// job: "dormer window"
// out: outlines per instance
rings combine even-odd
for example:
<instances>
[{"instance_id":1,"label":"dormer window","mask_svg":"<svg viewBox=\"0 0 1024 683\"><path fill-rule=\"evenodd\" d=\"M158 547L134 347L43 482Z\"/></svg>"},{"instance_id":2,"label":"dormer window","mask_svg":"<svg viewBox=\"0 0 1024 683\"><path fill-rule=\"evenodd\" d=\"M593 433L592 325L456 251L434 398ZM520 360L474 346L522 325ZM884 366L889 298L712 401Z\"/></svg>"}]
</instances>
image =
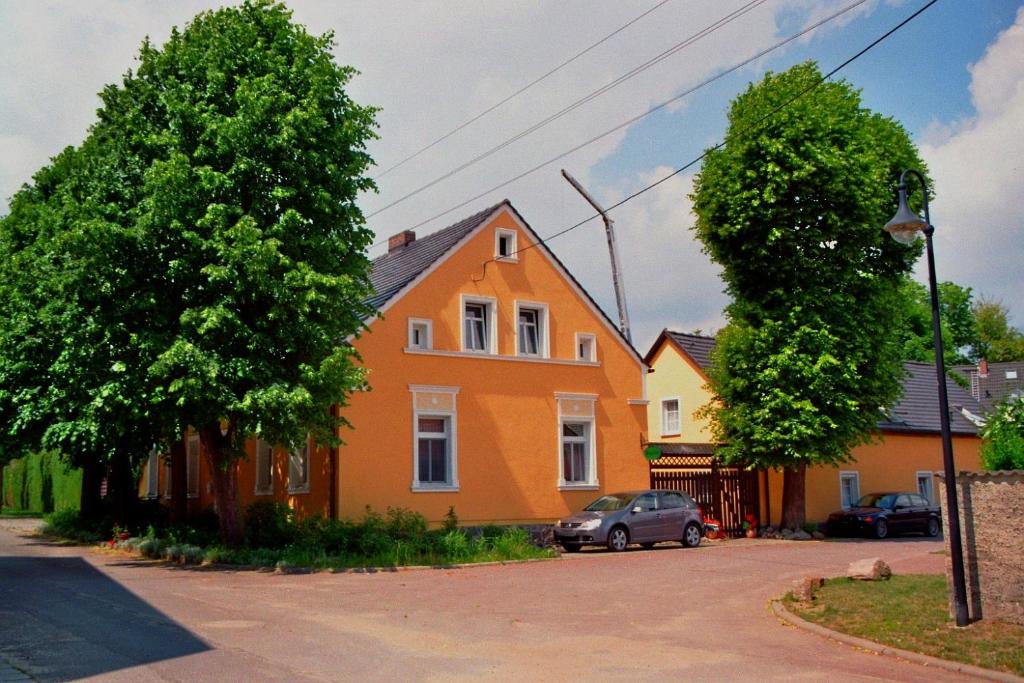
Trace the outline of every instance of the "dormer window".
<instances>
[{"instance_id":1,"label":"dormer window","mask_svg":"<svg viewBox=\"0 0 1024 683\"><path fill-rule=\"evenodd\" d=\"M517 232L513 230L498 229L495 234L495 258L498 260L514 262L518 260L517 251Z\"/></svg>"}]
</instances>

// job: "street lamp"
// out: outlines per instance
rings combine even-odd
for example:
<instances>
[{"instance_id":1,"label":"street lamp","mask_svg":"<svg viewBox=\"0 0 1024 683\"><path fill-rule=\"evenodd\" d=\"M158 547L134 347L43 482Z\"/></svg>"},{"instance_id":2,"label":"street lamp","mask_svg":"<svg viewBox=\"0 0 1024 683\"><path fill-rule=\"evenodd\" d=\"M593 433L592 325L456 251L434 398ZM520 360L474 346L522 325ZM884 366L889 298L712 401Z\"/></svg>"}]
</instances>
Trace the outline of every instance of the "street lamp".
<instances>
[{"instance_id":1,"label":"street lamp","mask_svg":"<svg viewBox=\"0 0 1024 683\"><path fill-rule=\"evenodd\" d=\"M897 241L908 246L914 242L919 231L925 234L935 358L940 407L940 417L946 496L946 512L952 567L955 613L957 626L967 626L969 622L966 592L965 574L956 488L955 473L950 427L950 420L936 280L932 237L934 229L930 222L927 185L923 175L914 169L908 169L901 172L898 188L898 209L895 215L883 228ZM921 187L924 218L918 216L908 207L906 179L907 174L915 175Z\"/></svg>"}]
</instances>

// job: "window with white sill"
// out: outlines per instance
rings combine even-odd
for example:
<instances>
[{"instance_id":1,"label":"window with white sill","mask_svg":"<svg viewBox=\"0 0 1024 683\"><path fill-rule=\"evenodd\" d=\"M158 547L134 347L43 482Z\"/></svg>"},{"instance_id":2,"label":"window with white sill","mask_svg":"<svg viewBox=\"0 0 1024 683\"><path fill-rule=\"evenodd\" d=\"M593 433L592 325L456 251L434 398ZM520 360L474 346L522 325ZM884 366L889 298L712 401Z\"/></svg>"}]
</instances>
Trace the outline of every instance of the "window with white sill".
<instances>
[{"instance_id":1,"label":"window with white sill","mask_svg":"<svg viewBox=\"0 0 1024 683\"><path fill-rule=\"evenodd\" d=\"M412 349L425 350L432 349L432 320L426 319L410 318L408 332L408 347Z\"/></svg>"},{"instance_id":2,"label":"window with white sill","mask_svg":"<svg viewBox=\"0 0 1024 683\"><path fill-rule=\"evenodd\" d=\"M495 314L495 301L491 299L464 296L462 306L462 351L481 353L496 353Z\"/></svg>"},{"instance_id":3,"label":"window with white sill","mask_svg":"<svg viewBox=\"0 0 1024 683\"><path fill-rule=\"evenodd\" d=\"M860 499L859 473L855 471L840 471L840 494L841 498L840 502L842 509L848 509L856 503Z\"/></svg>"},{"instance_id":4,"label":"window with white sill","mask_svg":"<svg viewBox=\"0 0 1024 683\"><path fill-rule=\"evenodd\" d=\"M309 491L309 471L310 447L308 435L306 439L301 445L294 449L289 454L289 464L288 487L289 493L305 493Z\"/></svg>"},{"instance_id":5,"label":"window with white sill","mask_svg":"<svg viewBox=\"0 0 1024 683\"><path fill-rule=\"evenodd\" d=\"M681 433L680 410L680 401L678 397L675 397L661 400L661 432L662 436L678 435Z\"/></svg>"}]
</instances>

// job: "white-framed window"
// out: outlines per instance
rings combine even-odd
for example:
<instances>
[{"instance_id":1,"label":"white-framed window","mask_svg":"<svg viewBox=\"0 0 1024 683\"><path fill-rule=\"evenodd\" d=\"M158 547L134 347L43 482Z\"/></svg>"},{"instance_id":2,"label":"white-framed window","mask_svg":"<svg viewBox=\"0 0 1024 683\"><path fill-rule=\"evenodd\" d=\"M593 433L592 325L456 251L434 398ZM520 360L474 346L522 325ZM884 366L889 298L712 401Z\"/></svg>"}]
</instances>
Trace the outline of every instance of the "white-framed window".
<instances>
[{"instance_id":1,"label":"white-framed window","mask_svg":"<svg viewBox=\"0 0 1024 683\"><path fill-rule=\"evenodd\" d=\"M496 302L494 298L475 297L462 295L462 351L496 354L497 345L496 340Z\"/></svg>"},{"instance_id":2,"label":"white-framed window","mask_svg":"<svg viewBox=\"0 0 1024 683\"><path fill-rule=\"evenodd\" d=\"M160 461L160 457L155 446L149 453L146 469L146 481L147 483L145 496L150 499L157 498L159 493L158 488Z\"/></svg>"},{"instance_id":3,"label":"white-framed window","mask_svg":"<svg viewBox=\"0 0 1024 683\"><path fill-rule=\"evenodd\" d=\"M858 501L860 497L859 472L855 471L842 471L839 473L840 491L840 503L842 509L848 509Z\"/></svg>"},{"instance_id":4,"label":"white-framed window","mask_svg":"<svg viewBox=\"0 0 1024 683\"><path fill-rule=\"evenodd\" d=\"M457 491L459 487L457 463L457 421L456 398L460 388L438 386L410 385L413 404L413 441L412 446L413 456L411 489L416 492L441 491Z\"/></svg>"},{"instance_id":5,"label":"white-framed window","mask_svg":"<svg viewBox=\"0 0 1024 683\"><path fill-rule=\"evenodd\" d=\"M197 498L199 494L200 464L200 439L198 434L193 434L188 437L186 459L187 481L187 496L190 498Z\"/></svg>"},{"instance_id":6,"label":"white-framed window","mask_svg":"<svg viewBox=\"0 0 1024 683\"><path fill-rule=\"evenodd\" d=\"M255 488L254 493L257 495L269 495L273 493L273 449L271 444L261 439L257 439L255 446Z\"/></svg>"},{"instance_id":7,"label":"white-framed window","mask_svg":"<svg viewBox=\"0 0 1024 683\"><path fill-rule=\"evenodd\" d=\"M934 493L934 481L933 472L929 471L917 471L916 476L918 493L922 496L932 505L936 505L936 499Z\"/></svg>"},{"instance_id":8,"label":"white-framed window","mask_svg":"<svg viewBox=\"0 0 1024 683\"><path fill-rule=\"evenodd\" d=\"M163 472L164 470L164 497L168 499L172 498L172 493L173 489L172 484L172 475L171 456L170 453L164 461Z\"/></svg>"},{"instance_id":9,"label":"white-framed window","mask_svg":"<svg viewBox=\"0 0 1024 683\"><path fill-rule=\"evenodd\" d=\"M309 491L310 447L308 434L303 443L289 452L289 468L288 493L305 493Z\"/></svg>"},{"instance_id":10,"label":"white-framed window","mask_svg":"<svg viewBox=\"0 0 1024 683\"><path fill-rule=\"evenodd\" d=\"M596 335L587 333L576 333L576 360L587 362L596 362Z\"/></svg>"},{"instance_id":11,"label":"white-framed window","mask_svg":"<svg viewBox=\"0 0 1024 683\"><path fill-rule=\"evenodd\" d=\"M661 400L661 432L662 436L677 435L681 434L680 405L680 397L670 397Z\"/></svg>"},{"instance_id":12,"label":"white-framed window","mask_svg":"<svg viewBox=\"0 0 1024 683\"><path fill-rule=\"evenodd\" d=\"M432 321L429 319L409 318L408 325L408 348L415 349L428 350L433 348L432 329Z\"/></svg>"},{"instance_id":13,"label":"white-framed window","mask_svg":"<svg viewBox=\"0 0 1024 683\"><path fill-rule=\"evenodd\" d=\"M587 394L572 394L557 392L556 397L559 415L558 426L558 437L559 451L558 455L559 489L594 489L598 487L596 464L595 409L597 395Z\"/></svg>"},{"instance_id":14,"label":"white-framed window","mask_svg":"<svg viewBox=\"0 0 1024 683\"><path fill-rule=\"evenodd\" d=\"M516 343L517 355L545 358L549 357L549 344L548 305L540 303L516 301L515 307L516 315Z\"/></svg>"},{"instance_id":15,"label":"white-framed window","mask_svg":"<svg viewBox=\"0 0 1024 683\"><path fill-rule=\"evenodd\" d=\"M518 260L517 233L515 230L499 229L495 233L495 258L501 261L514 262Z\"/></svg>"}]
</instances>

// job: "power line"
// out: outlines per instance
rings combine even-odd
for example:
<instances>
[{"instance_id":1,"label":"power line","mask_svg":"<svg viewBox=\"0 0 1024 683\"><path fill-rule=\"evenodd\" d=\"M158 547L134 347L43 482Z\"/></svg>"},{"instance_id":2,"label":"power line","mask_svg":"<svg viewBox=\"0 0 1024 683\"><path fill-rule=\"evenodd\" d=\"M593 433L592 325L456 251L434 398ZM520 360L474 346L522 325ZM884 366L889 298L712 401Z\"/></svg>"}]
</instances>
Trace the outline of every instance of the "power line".
<instances>
[{"instance_id":1,"label":"power line","mask_svg":"<svg viewBox=\"0 0 1024 683\"><path fill-rule=\"evenodd\" d=\"M651 108L540 163L472 197L408 228L415 229L446 215L491 193L523 178L599 140L648 116L739 69L757 60L846 13L864 3L868 0L855 0L851 4L738 63L671 98L660 103Z\"/></svg>"},{"instance_id":2,"label":"power line","mask_svg":"<svg viewBox=\"0 0 1024 683\"><path fill-rule=\"evenodd\" d=\"M751 0L740 8L729 13L683 40L563 108L496 145L444 173L369 214L367 218L371 218L445 180L557 120L643 72L718 30L740 17L766 2L768 0Z\"/></svg>"},{"instance_id":3,"label":"power line","mask_svg":"<svg viewBox=\"0 0 1024 683\"><path fill-rule=\"evenodd\" d=\"M583 56L669 2L669 0L663 0L657 4L584 49L493 105L459 125L437 139L374 176L374 181L379 179L421 155L496 109L500 107Z\"/></svg>"},{"instance_id":4,"label":"power line","mask_svg":"<svg viewBox=\"0 0 1024 683\"><path fill-rule=\"evenodd\" d=\"M737 136L742 137L791 104L817 88L841 70L868 52L916 18L925 11L938 2L938 0L930 0L924 5L852 56L834 68L813 84L782 103L760 118L738 132ZM617 208L645 193L702 161L708 154L725 146L727 141L722 140L676 170L631 194L607 208L606 212ZM596 213L575 224L516 251L514 255L535 248L584 225L600 215ZM484 262L484 264L496 260L492 258Z\"/></svg>"}]
</instances>

